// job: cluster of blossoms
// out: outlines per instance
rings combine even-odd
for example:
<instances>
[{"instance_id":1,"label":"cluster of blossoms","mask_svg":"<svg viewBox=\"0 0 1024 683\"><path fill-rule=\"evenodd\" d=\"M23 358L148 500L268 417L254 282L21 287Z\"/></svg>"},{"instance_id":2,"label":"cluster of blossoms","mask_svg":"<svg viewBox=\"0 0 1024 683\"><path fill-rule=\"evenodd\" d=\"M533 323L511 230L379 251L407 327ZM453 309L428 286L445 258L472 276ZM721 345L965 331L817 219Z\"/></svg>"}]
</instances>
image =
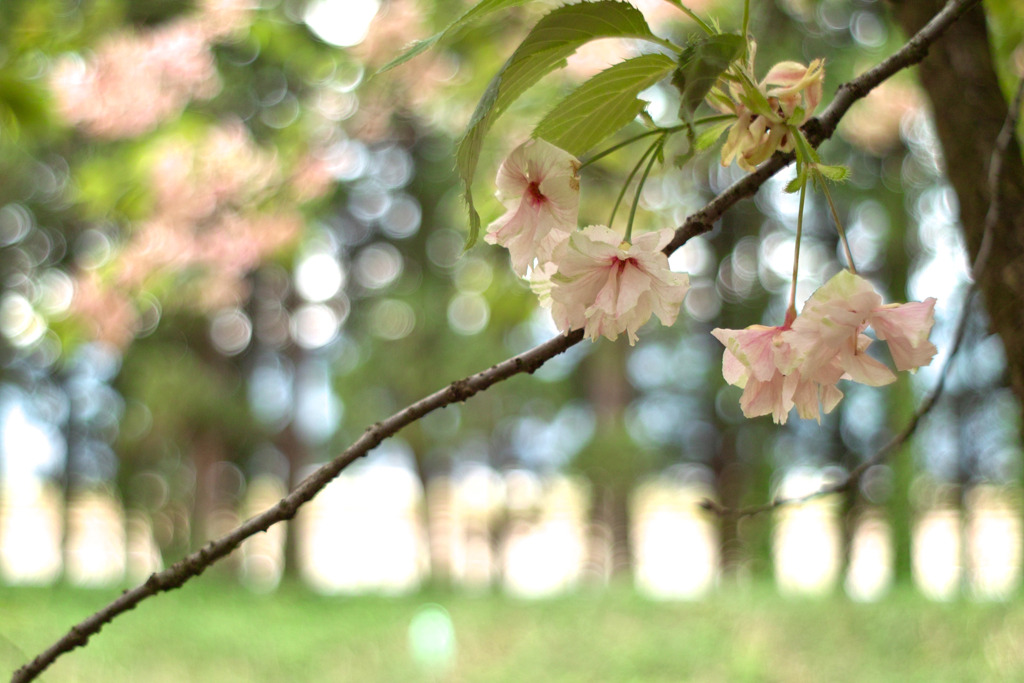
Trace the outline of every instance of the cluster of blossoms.
<instances>
[{"instance_id":1,"label":"cluster of blossoms","mask_svg":"<svg viewBox=\"0 0 1024 683\"><path fill-rule=\"evenodd\" d=\"M881 386L895 381L896 376L889 368L865 353L872 340L862 332L870 325L878 339L886 343L898 371L911 370L929 364L937 349L928 339L934 320L934 297L918 302L885 305L867 280L844 270L833 277L809 298L799 316L791 309L783 325L776 327L755 325L742 330L715 329L711 332L726 348L723 358L723 375L730 384L743 388L740 404L745 417L771 414L776 423L786 423L791 408L796 407L801 419L820 419L820 409L829 414L844 394L835 386L840 379L848 379L873 386Z\"/></svg>"},{"instance_id":2,"label":"cluster of blossoms","mask_svg":"<svg viewBox=\"0 0 1024 683\"><path fill-rule=\"evenodd\" d=\"M114 33L104 40L88 58L69 56L61 58L54 67L50 81L60 113L67 122L80 127L90 135L110 139L130 138L145 133L179 114L190 101L208 99L217 94L221 87L213 52L214 43L224 40L253 21L248 0L201 0L196 11L147 31Z\"/></svg>"},{"instance_id":3,"label":"cluster of blossoms","mask_svg":"<svg viewBox=\"0 0 1024 683\"><path fill-rule=\"evenodd\" d=\"M872 339L863 333L870 326L878 339L886 343L898 371L911 370L929 364L937 349L927 338L933 326L934 297L922 302L882 305L882 299L867 281L845 269L813 293L798 317L791 301L783 326L753 325L743 330L713 329L712 334L724 345L723 374L727 382L743 389L740 404L745 417L771 414L775 422L784 424L794 406L802 419L820 419L821 412L830 413L844 396L836 385L843 378L877 387L893 382L897 378L890 369L866 353ZM735 116L720 155L723 167L735 162L744 170L751 171L777 151L794 151L800 127L809 120L822 98L824 71L822 60L814 60L808 65L787 61L774 65L760 83L754 82L754 45L750 43L747 63L725 74L706 99L718 111Z\"/></svg>"},{"instance_id":4,"label":"cluster of blossoms","mask_svg":"<svg viewBox=\"0 0 1024 683\"><path fill-rule=\"evenodd\" d=\"M630 242L606 226L592 225L577 231L579 200L579 162L572 155L538 138L517 147L502 165L497 176L498 196L508 211L489 226L485 241L508 248L514 270L529 279L542 304L550 308L557 327L564 332L583 327L586 337L595 340L599 335L614 340L624 332L632 345L637 339L637 331L654 314L666 325L673 325L690 283L687 275L670 271L667 256L661 251L674 235L671 229L645 233Z\"/></svg>"},{"instance_id":5,"label":"cluster of blossoms","mask_svg":"<svg viewBox=\"0 0 1024 683\"><path fill-rule=\"evenodd\" d=\"M727 166L736 161L743 170L752 171L776 151L788 152L794 150L796 129L809 119L821 101L824 76L823 61L819 59L806 66L797 62L785 61L773 66L763 80L755 86L753 74L754 45L751 43L748 64L741 68L740 75L729 78L726 93L719 87L713 88L707 99L708 103L720 112L736 116L722 149L722 165Z\"/></svg>"},{"instance_id":6,"label":"cluster of blossoms","mask_svg":"<svg viewBox=\"0 0 1024 683\"><path fill-rule=\"evenodd\" d=\"M497 178L498 196L507 212L489 226L485 241L508 248L514 271L527 279L561 332L582 328L586 338L628 336L631 345L637 341L637 330L655 314L664 325L673 325L690 284L687 274L671 272L664 249L675 234L671 229L649 232L630 241L603 224L577 229L580 163L571 154L536 138L516 148L500 168ZM798 316L792 302L782 326L754 325L743 330L715 329L711 333L724 345L723 374L727 382L744 389L739 403L747 418L771 414L775 422L784 424L794 406L803 419L820 419L821 412L830 413L844 396L836 385L843 378L872 386L886 385L897 379L892 370L866 353L873 340L863 332L871 326L877 339L886 343L897 370L914 370L929 363L938 350L927 338L933 326L935 298L903 304L885 304L868 281L845 269L832 278L809 298ZM776 150L793 149L797 127L807 120L820 101L823 71L819 60L808 66L786 61L775 66L757 88L759 99L737 85L730 100L717 90L710 99L723 109L728 101L737 117L723 151L723 165L737 159L741 167L752 169Z\"/></svg>"}]
</instances>

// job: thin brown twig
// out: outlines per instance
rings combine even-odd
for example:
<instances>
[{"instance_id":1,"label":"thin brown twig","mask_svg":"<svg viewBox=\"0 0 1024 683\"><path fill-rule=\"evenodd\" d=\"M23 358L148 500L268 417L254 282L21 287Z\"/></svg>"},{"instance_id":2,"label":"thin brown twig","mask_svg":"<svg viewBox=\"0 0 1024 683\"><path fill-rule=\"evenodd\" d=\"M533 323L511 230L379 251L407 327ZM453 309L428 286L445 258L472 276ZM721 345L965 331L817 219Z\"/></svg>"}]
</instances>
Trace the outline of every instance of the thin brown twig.
<instances>
[{"instance_id":1,"label":"thin brown twig","mask_svg":"<svg viewBox=\"0 0 1024 683\"><path fill-rule=\"evenodd\" d=\"M532 373L544 363L582 340L582 330L576 330L554 338L488 369L457 381L372 426L344 452L314 472L275 505L166 569L151 575L146 582L130 590L70 629L65 635L12 675L13 683L33 680L61 655L85 644L108 623L149 597L179 587L237 548L243 541L277 523L293 518L299 507L311 499L350 464L404 427L436 409L465 400L499 382L524 372ZM808 122L803 129L814 147L832 135L837 123L853 103L894 73L923 59L929 45L966 11L981 0L950 0L946 7L899 50L876 67L839 88L836 98L821 116ZM694 236L707 232L725 211L743 199L752 196L763 183L793 160L791 156L776 155L761 167L714 198L703 208L687 218L666 250L669 254Z\"/></svg>"},{"instance_id":2,"label":"thin brown twig","mask_svg":"<svg viewBox=\"0 0 1024 683\"><path fill-rule=\"evenodd\" d=\"M990 252L991 236L998 222L1001 208L998 189L1001 182L1004 158L1011 142L1024 101L1024 75L1020 80L1013 100L996 141L991 158L989 177L990 203L986 216L981 247L970 269L972 281L966 292L952 347L939 374L935 387L918 408L904 429L869 458L856 467L843 480L825 485L810 493L800 496L778 498L764 504L740 508L728 508L710 499L705 499L698 503L700 507L722 517L738 519L760 515L787 506L797 505L828 495L844 492L857 484L862 476L872 467L883 463L891 453L907 442L915 432L921 421L933 408L942 394L953 362L962 346L974 299L977 293L977 282L987 263Z\"/></svg>"}]
</instances>

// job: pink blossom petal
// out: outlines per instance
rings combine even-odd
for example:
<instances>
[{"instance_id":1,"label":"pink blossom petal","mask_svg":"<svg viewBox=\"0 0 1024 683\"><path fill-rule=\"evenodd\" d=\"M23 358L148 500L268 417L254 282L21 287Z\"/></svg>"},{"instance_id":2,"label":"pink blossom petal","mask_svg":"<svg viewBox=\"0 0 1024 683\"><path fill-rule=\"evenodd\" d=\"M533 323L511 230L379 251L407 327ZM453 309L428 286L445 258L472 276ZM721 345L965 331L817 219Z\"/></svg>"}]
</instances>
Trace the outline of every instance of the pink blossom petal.
<instances>
[{"instance_id":1,"label":"pink blossom petal","mask_svg":"<svg viewBox=\"0 0 1024 683\"><path fill-rule=\"evenodd\" d=\"M887 342L897 370L913 370L930 363L938 349L927 339L934 324L934 308L936 301L933 297L921 302L912 302L904 304L890 304L877 309L869 319L870 325L876 332L879 339Z\"/></svg>"},{"instance_id":2,"label":"pink blossom petal","mask_svg":"<svg viewBox=\"0 0 1024 683\"><path fill-rule=\"evenodd\" d=\"M821 387L821 402L825 413L828 414L836 407L844 395L842 391L837 388L834 384L823 384Z\"/></svg>"},{"instance_id":3,"label":"pink blossom petal","mask_svg":"<svg viewBox=\"0 0 1024 683\"><path fill-rule=\"evenodd\" d=\"M819 398L819 384L805 379L798 373L791 373L787 378L787 382L791 388L793 402L801 419L814 419L820 423Z\"/></svg>"},{"instance_id":4,"label":"pink blossom petal","mask_svg":"<svg viewBox=\"0 0 1024 683\"><path fill-rule=\"evenodd\" d=\"M571 155L543 140L533 139L519 146L512 152L499 169L496 181L498 196L506 208L506 213L489 225L484 241L508 247L514 270L522 276L534 261L541 263L552 258L554 251L565 238L561 237L551 238L551 233L568 235L576 227L579 199L578 161Z\"/></svg>"},{"instance_id":5,"label":"pink blossom petal","mask_svg":"<svg viewBox=\"0 0 1024 683\"><path fill-rule=\"evenodd\" d=\"M798 85L807 75L808 71L808 67L803 64L792 61L784 61L776 64L769 70L764 79L764 84L791 86Z\"/></svg>"},{"instance_id":6,"label":"pink blossom petal","mask_svg":"<svg viewBox=\"0 0 1024 683\"><path fill-rule=\"evenodd\" d=\"M840 365L853 381L872 386L882 386L894 382L896 378L895 374L887 367L862 351L855 353L845 350L840 354Z\"/></svg>"},{"instance_id":7,"label":"pink blossom petal","mask_svg":"<svg viewBox=\"0 0 1024 683\"><path fill-rule=\"evenodd\" d=\"M745 387L750 374L748 368L731 353L727 348L723 354L723 377L727 383L741 388Z\"/></svg>"},{"instance_id":8,"label":"pink blossom petal","mask_svg":"<svg viewBox=\"0 0 1024 683\"><path fill-rule=\"evenodd\" d=\"M774 423L785 424L788 418L788 414L793 405L791 398L791 392L787 392L786 379L781 373L777 373L770 381L760 381L752 379L748 382L739 403L744 416L749 418L768 414L772 414Z\"/></svg>"},{"instance_id":9,"label":"pink blossom petal","mask_svg":"<svg viewBox=\"0 0 1024 683\"><path fill-rule=\"evenodd\" d=\"M752 375L759 381L769 381L779 369L776 363L776 340L782 328L759 325L753 325L743 330L729 330L718 328L712 330L712 335L726 346L733 355L750 370Z\"/></svg>"},{"instance_id":10,"label":"pink blossom petal","mask_svg":"<svg viewBox=\"0 0 1024 683\"><path fill-rule=\"evenodd\" d=\"M615 340L620 333L627 332L631 345L637 341L637 332L655 312L664 324L673 323L689 285L688 276L669 271L667 258L659 249L672 238L672 230L641 235L632 245L623 241L621 235L604 226L594 225L572 234L564 248L555 254L556 272L550 276L552 311L556 324L563 332L583 326L586 337L593 340L600 336Z\"/></svg>"}]
</instances>

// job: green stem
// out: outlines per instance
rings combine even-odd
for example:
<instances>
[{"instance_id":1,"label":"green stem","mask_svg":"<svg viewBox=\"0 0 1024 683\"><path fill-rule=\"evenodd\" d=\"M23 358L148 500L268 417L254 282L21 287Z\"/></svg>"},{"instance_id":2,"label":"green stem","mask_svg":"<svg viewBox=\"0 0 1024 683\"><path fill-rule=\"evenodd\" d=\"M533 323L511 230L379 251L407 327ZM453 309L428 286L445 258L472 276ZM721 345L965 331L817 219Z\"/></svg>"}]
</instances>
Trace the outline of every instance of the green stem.
<instances>
[{"instance_id":1,"label":"green stem","mask_svg":"<svg viewBox=\"0 0 1024 683\"><path fill-rule=\"evenodd\" d=\"M802 238L802 226L804 211L806 188L806 180L800 187L799 207L798 212L792 280L789 302L786 314L786 322L789 323L795 318L796 314L795 305L798 276L800 249Z\"/></svg>"},{"instance_id":2,"label":"green stem","mask_svg":"<svg viewBox=\"0 0 1024 683\"><path fill-rule=\"evenodd\" d=\"M709 35L715 35L716 31L696 14L679 0L665 0L682 11L693 20Z\"/></svg>"},{"instance_id":3,"label":"green stem","mask_svg":"<svg viewBox=\"0 0 1024 683\"><path fill-rule=\"evenodd\" d=\"M675 126L669 129L651 129L620 142L593 156L580 164L580 170L614 152L637 141L660 133L664 133L668 131L674 131L682 128L684 126Z\"/></svg>"},{"instance_id":4,"label":"green stem","mask_svg":"<svg viewBox=\"0 0 1024 683\"><path fill-rule=\"evenodd\" d=\"M613 207L608 223L608 227L612 227L616 213L633 178L649 155L653 153L660 142L656 140L642 155L635 165L624 183Z\"/></svg>"},{"instance_id":5,"label":"green stem","mask_svg":"<svg viewBox=\"0 0 1024 683\"><path fill-rule=\"evenodd\" d=\"M820 158L798 127L789 126L790 133L794 138L796 155L799 163L804 163L814 169L813 165L820 162Z\"/></svg>"},{"instance_id":6,"label":"green stem","mask_svg":"<svg viewBox=\"0 0 1024 683\"><path fill-rule=\"evenodd\" d=\"M816 168L814 171L825 195L842 244L844 249L849 268L853 275L857 273L854 263L852 254L847 237L836 208L826 183L826 180Z\"/></svg>"},{"instance_id":7,"label":"green stem","mask_svg":"<svg viewBox=\"0 0 1024 683\"><path fill-rule=\"evenodd\" d=\"M653 153L651 154L646 167L639 181L629 215L625 237L625 241L629 242L631 238L634 219L644 185L661 148L664 144L666 138L662 137L655 144L652 148Z\"/></svg>"},{"instance_id":8,"label":"green stem","mask_svg":"<svg viewBox=\"0 0 1024 683\"><path fill-rule=\"evenodd\" d=\"M748 35L750 0L744 0L744 4L742 24L742 34L744 41L744 54L745 62L748 52Z\"/></svg>"},{"instance_id":9,"label":"green stem","mask_svg":"<svg viewBox=\"0 0 1024 683\"><path fill-rule=\"evenodd\" d=\"M677 54L681 52L682 48L668 40L655 36L651 37L647 37L646 40L661 46Z\"/></svg>"},{"instance_id":10,"label":"green stem","mask_svg":"<svg viewBox=\"0 0 1024 683\"><path fill-rule=\"evenodd\" d=\"M668 127L660 127L648 130L626 139L596 154L580 164L579 171L584 168L630 144L653 135L662 134L667 136L688 128L689 124L684 123ZM721 114L702 117L693 121L693 127L705 124L735 118L730 114Z\"/></svg>"}]
</instances>

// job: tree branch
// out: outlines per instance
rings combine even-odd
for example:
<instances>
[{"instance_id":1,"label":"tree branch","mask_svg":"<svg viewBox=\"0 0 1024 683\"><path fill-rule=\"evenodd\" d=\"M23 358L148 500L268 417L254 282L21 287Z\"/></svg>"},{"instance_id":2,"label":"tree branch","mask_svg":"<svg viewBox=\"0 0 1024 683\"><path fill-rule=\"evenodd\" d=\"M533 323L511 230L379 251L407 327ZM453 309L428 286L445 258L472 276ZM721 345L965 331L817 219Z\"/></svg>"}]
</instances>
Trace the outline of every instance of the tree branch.
<instances>
[{"instance_id":1,"label":"tree branch","mask_svg":"<svg viewBox=\"0 0 1024 683\"><path fill-rule=\"evenodd\" d=\"M125 592L119 597L75 626L65 635L14 674L11 680L15 683L33 680L61 655L85 644L108 623L119 615L132 609L144 599L179 587L237 548L243 541L277 523L293 518L299 507L310 500L351 463L406 426L436 409L465 400L499 382L524 372L532 373L548 360L583 340L582 329L559 336L483 371L457 381L368 428L348 449L313 473L275 505L161 572L152 574L146 582ZM921 60L927 49L961 14L981 0L951 0L944 9L902 48L873 69L839 88L836 99L819 117L808 122L804 128L809 141L816 146L829 137L851 104L894 73ZM685 221L666 250L669 254L694 236L708 232L715 221L740 200L751 196L772 176L792 161L792 156L776 155L761 167L724 191Z\"/></svg>"}]
</instances>

